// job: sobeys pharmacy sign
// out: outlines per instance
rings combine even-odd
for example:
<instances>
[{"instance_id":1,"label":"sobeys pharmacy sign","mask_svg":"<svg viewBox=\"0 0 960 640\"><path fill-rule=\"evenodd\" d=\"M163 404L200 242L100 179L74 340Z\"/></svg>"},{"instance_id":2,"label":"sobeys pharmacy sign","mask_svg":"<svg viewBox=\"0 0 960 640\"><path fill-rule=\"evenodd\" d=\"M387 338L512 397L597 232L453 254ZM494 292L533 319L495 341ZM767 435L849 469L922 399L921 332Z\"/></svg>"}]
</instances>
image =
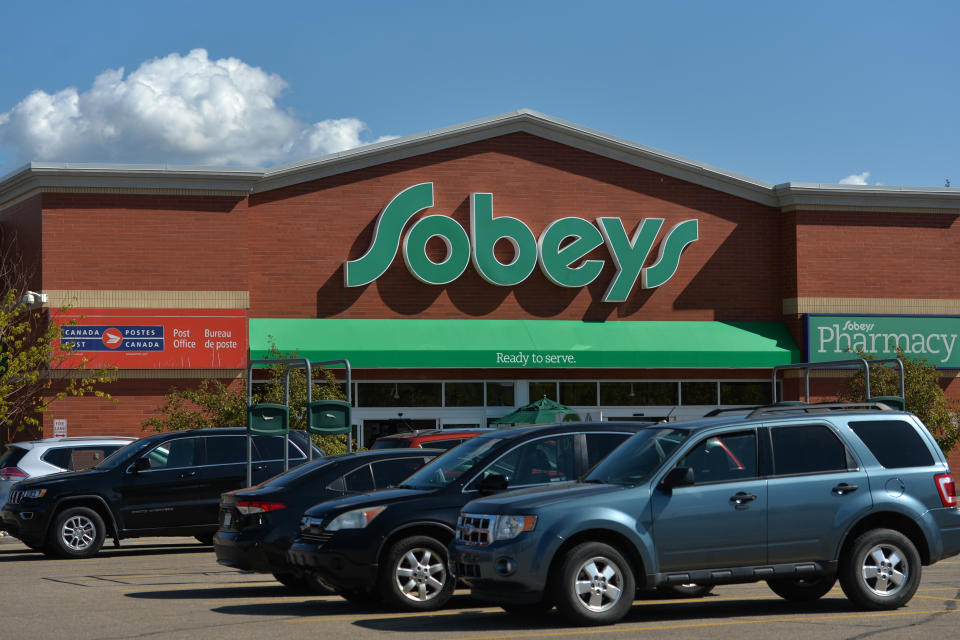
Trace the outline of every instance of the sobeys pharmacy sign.
<instances>
[{"instance_id":1,"label":"sobeys pharmacy sign","mask_svg":"<svg viewBox=\"0 0 960 640\"><path fill-rule=\"evenodd\" d=\"M583 259L593 250L605 243L617 270L602 299L607 302L621 302L626 300L638 278L646 290L666 283L676 272L682 251L699 237L698 219L692 219L680 222L667 231L660 245L659 257L650 267L643 265L665 221L656 217L642 220L632 237L628 237L621 218L599 217L596 225L582 218L568 217L557 220L548 226L538 239L521 220L507 216L493 217L493 199L490 193L470 194L470 234L450 216L428 215L415 222L403 237L404 228L416 214L434 204L433 183L422 183L405 189L394 197L377 218L370 246L361 258L344 263L345 286L350 287L364 286L379 278L393 262L402 240L404 262L412 275L425 284L444 285L459 278L471 262L480 276L493 285L512 286L523 282L537 266L552 283L565 287L582 287L594 282L605 265L605 260ZM446 256L437 263L427 256L426 245L435 236L446 245ZM505 265L494 255L494 247L502 239L513 245L513 260Z\"/></svg>"},{"instance_id":2,"label":"sobeys pharmacy sign","mask_svg":"<svg viewBox=\"0 0 960 640\"><path fill-rule=\"evenodd\" d=\"M907 356L924 359L930 364L942 368L960 368L960 317L944 316L844 316L808 315L807 320L808 361L817 362L853 358L858 350L883 358L895 357L898 345Z\"/></svg>"}]
</instances>

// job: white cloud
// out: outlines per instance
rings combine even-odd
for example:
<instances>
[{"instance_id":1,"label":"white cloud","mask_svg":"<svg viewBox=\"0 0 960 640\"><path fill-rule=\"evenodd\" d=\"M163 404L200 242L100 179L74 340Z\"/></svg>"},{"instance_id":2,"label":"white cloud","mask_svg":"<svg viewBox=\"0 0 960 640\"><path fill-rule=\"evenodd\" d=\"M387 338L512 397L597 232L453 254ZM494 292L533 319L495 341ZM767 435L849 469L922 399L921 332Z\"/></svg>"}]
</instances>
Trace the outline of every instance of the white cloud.
<instances>
[{"instance_id":1,"label":"white cloud","mask_svg":"<svg viewBox=\"0 0 960 640\"><path fill-rule=\"evenodd\" d=\"M849 185L868 185L868 179L871 175L869 171L865 171L859 174L852 174L840 180L838 184Z\"/></svg>"},{"instance_id":2,"label":"white cloud","mask_svg":"<svg viewBox=\"0 0 960 640\"><path fill-rule=\"evenodd\" d=\"M6 113L0 113L0 145L22 161L125 162L140 163L268 165L344 150L387 138L364 141L362 134L368 130L364 122L356 118L331 119L311 124L300 122L276 103L288 85L279 75L271 74L235 58L210 60L205 49L195 49L185 56L174 53L145 62L124 78L124 68L103 71L86 92L70 86L51 95L37 89Z\"/></svg>"}]
</instances>

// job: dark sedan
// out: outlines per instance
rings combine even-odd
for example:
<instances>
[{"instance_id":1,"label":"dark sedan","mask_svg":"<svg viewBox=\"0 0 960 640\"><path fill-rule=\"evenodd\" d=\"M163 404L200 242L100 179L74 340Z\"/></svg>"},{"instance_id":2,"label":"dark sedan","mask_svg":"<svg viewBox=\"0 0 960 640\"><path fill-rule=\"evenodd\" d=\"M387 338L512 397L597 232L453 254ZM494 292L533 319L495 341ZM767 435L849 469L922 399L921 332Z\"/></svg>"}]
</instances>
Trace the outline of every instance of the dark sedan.
<instances>
[{"instance_id":1,"label":"dark sedan","mask_svg":"<svg viewBox=\"0 0 960 640\"><path fill-rule=\"evenodd\" d=\"M222 495L220 507L220 528L213 540L219 564L244 570L272 574L283 584L294 589L322 593L333 592L323 581L287 563L286 552L299 531L301 517L307 508L324 500L386 488L399 483L441 452L428 449L387 449L326 457L298 467L253 487L231 491Z\"/></svg>"}]
</instances>

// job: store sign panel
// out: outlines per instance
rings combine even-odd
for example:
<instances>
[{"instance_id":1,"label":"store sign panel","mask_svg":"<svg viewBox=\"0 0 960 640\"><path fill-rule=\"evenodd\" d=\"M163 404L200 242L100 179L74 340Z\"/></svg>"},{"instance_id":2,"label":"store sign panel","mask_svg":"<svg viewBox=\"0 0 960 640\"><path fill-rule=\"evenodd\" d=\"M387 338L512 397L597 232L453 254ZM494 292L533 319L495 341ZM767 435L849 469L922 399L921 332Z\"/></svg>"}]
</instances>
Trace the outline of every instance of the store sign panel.
<instances>
[{"instance_id":1,"label":"store sign panel","mask_svg":"<svg viewBox=\"0 0 960 640\"><path fill-rule=\"evenodd\" d=\"M64 366L71 367L78 365L86 357L88 367L116 367L122 369L170 368L177 369L195 369L242 368L246 366L248 346L246 313L241 310L179 310L169 313L162 310L115 310L69 309L66 313L54 312L52 316L61 328L61 344L70 345L68 359Z\"/></svg>"},{"instance_id":2,"label":"store sign panel","mask_svg":"<svg viewBox=\"0 0 960 640\"><path fill-rule=\"evenodd\" d=\"M492 193L474 193L470 195L470 234L455 219L442 215L428 215L417 220L403 236L404 229L414 216L434 204L433 183L422 183L408 188L396 195L378 216L370 246L361 258L344 263L345 287L365 286L381 276L393 262L402 244L404 262L412 275L425 284L444 285L459 278L470 263L483 279L496 286L514 286L526 280L537 266L550 281L559 286L573 288L587 286L598 277L605 265L605 260L584 259L592 251L605 243L617 272L602 298L606 302L624 302L639 278L644 289L656 288L667 282L676 273L683 250L700 236L698 219L682 221L666 231L660 244L659 256L651 266L643 266L663 226L663 218L642 219L632 237L628 236L621 218L599 217L594 224L582 218L568 217L555 221L537 238L522 220L507 216L494 217ZM439 238L447 248L443 261L435 262L427 255L426 245L433 238ZM502 239L513 246L513 261L504 264L494 255L494 247Z\"/></svg>"},{"instance_id":3,"label":"store sign panel","mask_svg":"<svg viewBox=\"0 0 960 640\"><path fill-rule=\"evenodd\" d=\"M929 364L942 368L960 368L960 317L948 316L923 316L905 317L901 316L807 315L807 339L808 361L821 362L856 357L857 350L881 358L895 357L897 345L909 357L925 359Z\"/></svg>"}]
</instances>

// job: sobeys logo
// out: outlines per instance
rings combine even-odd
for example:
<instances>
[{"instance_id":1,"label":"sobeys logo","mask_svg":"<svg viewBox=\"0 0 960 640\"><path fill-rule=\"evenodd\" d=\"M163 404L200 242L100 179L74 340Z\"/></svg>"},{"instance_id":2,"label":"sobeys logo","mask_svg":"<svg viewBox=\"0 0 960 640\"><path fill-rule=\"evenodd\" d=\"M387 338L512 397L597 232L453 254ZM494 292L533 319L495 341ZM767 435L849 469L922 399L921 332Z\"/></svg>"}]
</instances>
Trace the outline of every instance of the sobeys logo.
<instances>
[{"instance_id":1,"label":"sobeys logo","mask_svg":"<svg viewBox=\"0 0 960 640\"><path fill-rule=\"evenodd\" d=\"M551 282L564 287L582 287L591 283L599 276L605 264L603 260L583 258L605 242L617 271L603 297L604 302L624 302L639 278L645 290L665 284L676 272L682 251L698 238L698 219L691 219L678 223L669 230L660 245L659 256L653 265L643 268L644 263L664 222L661 218L645 218L629 238L620 218L598 217L596 226L585 219L573 217L562 218L549 225L538 238L521 220L507 216L493 217L493 198L491 193L472 193L470 197L470 235L455 219L442 215L427 215L415 222L403 238L403 258L410 273L425 284L442 285L460 278L470 262L482 278L497 286L512 286L524 281L537 265ZM395 258L405 226L418 212L433 206L433 183L422 183L410 187L397 194L383 210L376 222L372 242L363 257L344 263L345 286L350 287L363 286L379 278L388 268ZM426 253L427 242L434 237L441 239L446 247L445 259L435 263ZM513 245L513 260L508 263L499 262L493 249L501 239Z\"/></svg>"}]
</instances>

